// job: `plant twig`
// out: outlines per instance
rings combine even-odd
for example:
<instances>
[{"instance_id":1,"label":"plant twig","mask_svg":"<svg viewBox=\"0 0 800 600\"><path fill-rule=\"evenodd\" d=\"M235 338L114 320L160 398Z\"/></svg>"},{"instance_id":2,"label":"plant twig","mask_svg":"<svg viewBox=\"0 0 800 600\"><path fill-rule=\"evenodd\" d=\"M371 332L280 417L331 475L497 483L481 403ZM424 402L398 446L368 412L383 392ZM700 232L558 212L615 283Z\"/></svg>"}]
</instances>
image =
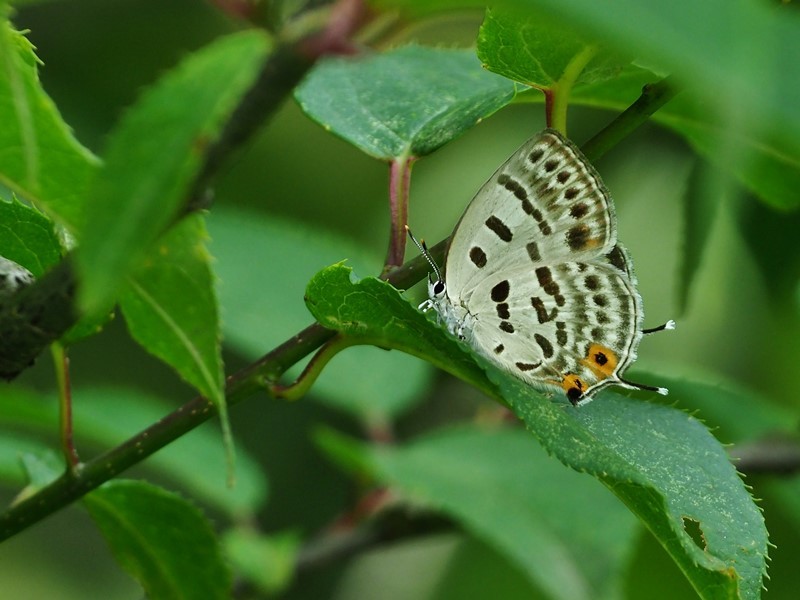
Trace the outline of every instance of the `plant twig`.
<instances>
[{"instance_id":1,"label":"plant twig","mask_svg":"<svg viewBox=\"0 0 800 600\"><path fill-rule=\"evenodd\" d=\"M53 358L59 393L61 441L62 451L67 467L74 475L80 461L76 448L74 444L71 387L69 371L69 359L66 348L57 342L51 345L51 353Z\"/></svg>"},{"instance_id":2,"label":"plant twig","mask_svg":"<svg viewBox=\"0 0 800 600\"><path fill-rule=\"evenodd\" d=\"M550 101L547 114L547 125L567 136L567 109L572 90L581 72L596 54L598 49L596 46L587 46L572 58L564 70L559 80L550 86L546 96Z\"/></svg>"},{"instance_id":3,"label":"plant twig","mask_svg":"<svg viewBox=\"0 0 800 600\"><path fill-rule=\"evenodd\" d=\"M353 32L365 17L362 0L339 0L331 11L331 22L319 31L307 31L305 36L278 45L268 57L250 90L245 94L219 138L209 148L203 165L187 194L185 212L207 205L209 183L217 173L224 160L249 140L259 128L291 95L296 86L323 53L334 51L346 43L337 36L346 36ZM76 279L70 255L32 284L0 302L0 378L10 380L34 363L35 359L53 342L58 339L81 318L74 307Z\"/></svg>"},{"instance_id":4,"label":"plant twig","mask_svg":"<svg viewBox=\"0 0 800 600\"><path fill-rule=\"evenodd\" d=\"M581 149L586 157L593 162L599 159L609 150L617 145L620 141L628 136L636 129L647 121L649 117L671 100L682 90L675 82L673 76L669 76L656 83L645 85L639 98L604 128L584 144Z\"/></svg>"},{"instance_id":5,"label":"plant twig","mask_svg":"<svg viewBox=\"0 0 800 600\"><path fill-rule=\"evenodd\" d=\"M403 263L405 252L407 235L405 227L408 223L408 204L411 170L416 157L404 155L392 161L390 165L389 190L390 210L390 231L389 248L384 268L384 272Z\"/></svg>"},{"instance_id":6,"label":"plant twig","mask_svg":"<svg viewBox=\"0 0 800 600\"><path fill-rule=\"evenodd\" d=\"M729 453L739 471L746 474L771 474L788 476L800 473L800 445L796 439L766 439L748 443L736 445L731 448Z\"/></svg>"},{"instance_id":7,"label":"plant twig","mask_svg":"<svg viewBox=\"0 0 800 600\"><path fill-rule=\"evenodd\" d=\"M216 414L216 409L210 401L198 395L178 409L108 452L77 466L74 473L68 472L42 489L9 508L0 518L0 541L12 536L83 496L201 424ZM337 333L314 323L255 362L228 378L226 384L226 397L229 405L233 405L261 390L268 390L287 369L334 337ZM423 257L419 256L389 273L386 279L396 287L404 288L422 279L427 271L427 263ZM445 241L430 249L432 254L439 257L444 253Z\"/></svg>"}]
</instances>

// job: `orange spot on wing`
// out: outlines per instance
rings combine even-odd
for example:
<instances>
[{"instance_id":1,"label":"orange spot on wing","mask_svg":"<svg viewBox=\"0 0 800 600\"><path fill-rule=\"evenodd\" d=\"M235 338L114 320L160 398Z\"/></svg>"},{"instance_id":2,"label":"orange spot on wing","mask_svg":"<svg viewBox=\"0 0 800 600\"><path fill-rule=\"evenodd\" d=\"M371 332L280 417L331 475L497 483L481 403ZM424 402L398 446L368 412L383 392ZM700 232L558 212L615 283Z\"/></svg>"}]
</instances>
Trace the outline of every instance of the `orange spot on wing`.
<instances>
[{"instance_id":1,"label":"orange spot on wing","mask_svg":"<svg viewBox=\"0 0 800 600\"><path fill-rule=\"evenodd\" d=\"M575 404L582 398L587 386L581 378L575 374L567 373L560 383L568 399L574 404Z\"/></svg>"},{"instance_id":2,"label":"orange spot on wing","mask_svg":"<svg viewBox=\"0 0 800 600\"><path fill-rule=\"evenodd\" d=\"M618 357L614 351L609 348L597 343L592 343L589 348L586 356L581 362L589 368L600 379L605 379L613 375L619 362Z\"/></svg>"}]
</instances>

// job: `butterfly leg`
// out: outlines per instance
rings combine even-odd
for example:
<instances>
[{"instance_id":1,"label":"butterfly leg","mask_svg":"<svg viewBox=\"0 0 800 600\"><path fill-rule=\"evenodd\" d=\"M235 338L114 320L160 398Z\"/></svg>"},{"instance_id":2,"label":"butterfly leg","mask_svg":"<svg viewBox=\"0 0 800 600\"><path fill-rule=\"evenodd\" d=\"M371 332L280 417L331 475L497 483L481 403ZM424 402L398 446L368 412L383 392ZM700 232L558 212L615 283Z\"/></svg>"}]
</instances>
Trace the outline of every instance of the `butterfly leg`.
<instances>
[{"instance_id":1,"label":"butterfly leg","mask_svg":"<svg viewBox=\"0 0 800 600\"><path fill-rule=\"evenodd\" d=\"M670 320L665 323L653 328L650 328L642 330L642 334L650 334L661 331L666 330L673 330L676 328L676 324L674 320Z\"/></svg>"}]
</instances>

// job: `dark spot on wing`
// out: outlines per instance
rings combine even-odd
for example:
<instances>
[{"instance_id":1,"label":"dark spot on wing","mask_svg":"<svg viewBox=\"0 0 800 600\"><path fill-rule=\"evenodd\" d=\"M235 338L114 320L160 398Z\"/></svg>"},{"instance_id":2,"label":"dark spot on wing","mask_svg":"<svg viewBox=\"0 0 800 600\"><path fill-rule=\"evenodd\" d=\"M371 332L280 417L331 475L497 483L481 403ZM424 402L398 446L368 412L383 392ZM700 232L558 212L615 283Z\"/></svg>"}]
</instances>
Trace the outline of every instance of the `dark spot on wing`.
<instances>
[{"instance_id":1,"label":"dark spot on wing","mask_svg":"<svg viewBox=\"0 0 800 600\"><path fill-rule=\"evenodd\" d=\"M513 236L511 231L505 223L495 215L492 215L485 221L485 225L500 238L503 242L509 242L512 240Z\"/></svg>"},{"instance_id":2,"label":"dark spot on wing","mask_svg":"<svg viewBox=\"0 0 800 600\"><path fill-rule=\"evenodd\" d=\"M570 207L570 216L576 219L582 218L588 214L589 210L588 205L582 202L577 202Z\"/></svg>"},{"instance_id":3,"label":"dark spot on wing","mask_svg":"<svg viewBox=\"0 0 800 600\"><path fill-rule=\"evenodd\" d=\"M592 291L596 291L600 287L600 283L599 278L595 275L589 275L585 277L584 281L586 288Z\"/></svg>"},{"instance_id":4,"label":"dark spot on wing","mask_svg":"<svg viewBox=\"0 0 800 600\"><path fill-rule=\"evenodd\" d=\"M561 346L566 346L568 340L568 336L566 330L566 322L560 321L556 323L557 330L556 333L556 339L557 343Z\"/></svg>"},{"instance_id":5,"label":"dark spot on wing","mask_svg":"<svg viewBox=\"0 0 800 600\"><path fill-rule=\"evenodd\" d=\"M544 358L548 358L552 357L554 351L552 345L549 340L540 334L537 333L533 335L535 340L542 350Z\"/></svg>"},{"instance_id":6,"label":"dark spot on wing","mask_svg":"<svg viewBox=\"0 0 800 600\"><path fill-rule=\"evenodd\" d=\"M516 362L515 364L519 370L524 372L532 370L540 366L541 362L533 364L531 363Z\"/></svg>"},{"instance_id":7,"label":"dark spot on wing","mask_svg":"<svg viewBox=\"0 0 800 600\"><path fill-rule=\"evenodd\" d=\"M541 258L537 243L535 242L530 242L526 245L526 249L530 258L532 262L540 262Z\"/></svg>"},{"instance_id":8,"label":"dark spot on wing","mask_svg":"<svg viewBox=\"0 0 800 600\"><path fill-rule=\"evenodd\" d=\"M475 246L470 249L469 256L471 260L478 268L482 268L486 266L487 262L487 257L484 251L479 247Z\"/></svg>"},{"instance_id":9,"label":"dark spot on wing","mask_svg":"<svg viewBox=\"0 0 800 600\"><path fill-rule=\"evenodd\" d=\"M567 243L574 252L585 248L589 242L591 233L589 227L585 224L580 224L574 226L567 231L566 236Z\"/></svg>"},{"instance_id":10,"label":"dark spot on wing","mask_svg":"<svg viewBox=\"0 0 800 600\"><path fill-rule=\"evenodd\" d=\"M510 291L510 285L508 280L503 280L494 286L491 291L491 297L494 302L504 302L508 298Z\"/></svg>"},{"instance_id":11,"label":"dark spot on wing","mask_svg":"<svg viewBox=\"0 0 800 600\"><path fill-rule=\"evenodd\" d=\"M510 317L509 304L504 302L497 304L496 309L499 318L503 319L507 319Z\"/></svg>"}]
</instances>

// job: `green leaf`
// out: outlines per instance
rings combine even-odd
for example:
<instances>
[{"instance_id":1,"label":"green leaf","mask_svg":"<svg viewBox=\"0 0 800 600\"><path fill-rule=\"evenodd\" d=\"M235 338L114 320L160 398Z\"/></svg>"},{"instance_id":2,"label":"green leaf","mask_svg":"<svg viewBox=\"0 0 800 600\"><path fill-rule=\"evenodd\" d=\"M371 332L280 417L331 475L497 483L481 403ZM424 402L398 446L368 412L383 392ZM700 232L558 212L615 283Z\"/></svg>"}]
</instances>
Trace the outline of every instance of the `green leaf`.
<instances>
[{"instance_id":1,"label":"green leaf","mask_svg":"<svg viewBox=\"0 0 800 600\"><path fill-rule=\"evenodd\" d=\"M297 534L289 533L267 536L261 535L254 531L241 529L232 529L226 533L222 540L228 559L239 574L245 578L264 594L273 595L284 590L290 582L294 573L297 555L300 548L300 540Z\"/></svg>"},{"instance_id":2,"label":"green leaf","mask_svg":"<svg viewBox=\"0 0 800 600\"><path fill-rule=\"evenodd\" d=\"M385 160L406 156L425 156L455 138L511 101L517 91L514 82L484 71L472 51L437 49L409 46L384 53L356 58L333 58L321 61L297 90L296 98L304 112L327 129L374 157Z\"/></svg>"},{"instance_id":3,"label":"green leaf","mask_svg":"<svg viewBox=\"0 0 800 600\"><path fill-rule=\"evenodd\" d=\"M132 336L148 351L170 365L188 382L223 410L224 398L224 378L220 347L219 323L213 275L209 265L210 257L205 247L207 235L203 218L199 215L193 215L184 219L153 247L129 282L120 299L120 305Z\"/></svg>"},{"instance_id":4,"label":"green leaf","mask_svg":"<svg viewBox=\"0 0 800 600\"><path fill-rule=\"evenodd\" d=\"M230 575L209 522L197 508L178 495L140 481L118 480L105 484L85 497L84 504L106 539L116 559L142 586L147 596L153 598L189 599L198 598L230 598Z\"/></svg>"},{"instance_id":5,"label":"green leaf","mask_svg":"<svg viewBox=\"0 0 800 600\"><path fill-rule=\"evenodd\" d=\"M0 481L8 486L21 486L30 480L30 470L26 468L22 457L52 455L52 450L42 441L32 437L4 430L0 440Z\"/></svg>"},{"instance_id":6,"label":"green leaf","mask_svg":"<svg viewBox=\"0 0 800 600\"><path fill-rule=\"evenodd\" d=\"M797 185L800 180L800 118L796 109L800 102L800 79L785 76L784 65L800 63L800 49L796 43L800 30L800 23L756 3L731 4L720 0L697 3L690 0L659 4L627 0L617 3L613 10L591 0L544 0L535 9L568 22L577 29L602 37L618 48L635 48L638 56L677 74L688 90L655 116L686 136L694 148L712 162L734 173L738 179L772 205L782 208L798 207ZM718 26L708 29L708 22L718 22Z\"/></svg>"},{"instance_id":7,"label":"green leaf","mask_svg":"<svg viewBox=\"0 0 800 600\"><path fill-rule=\"evenodd\" d=\"M781 406L754 391L721 376L695 368L678 370L674 367L670 373L659 373L649 377L670 390L670 396L664 400L695 415L710 427L716 438L726 444L747 442L774 435L787 436L797 431L800 419L796 413Z\"/></svg>"},{"instance_id":8,"label":"green leaf","mask_svg":"<svg viewBox=\"0 0 800 600\"><path fill-rule=\"evenodd\" d=\"M61 257L61 246L51 221L35 209L25 205L13 198L10 203L0 199L0 255L25 267L36 277L40 277L47 269L57 263Z\"/></svg>"},{"instance_id":9,"label":"green leaf","mask_svg":"<svg viewBox=\"0 0 800 600\"><path fill-rule=\"evenodd\" d=\"M234 518L249 518L263 506L267 493L267 486L263 469L240 445L237 449L237 482L233 489L225 485L227 466L220 449L222 441L218 428L208 424L187 433L146 460L145 467L179 485L185 487L191 495ZM120 444L167 415L172 409L168 403L138 391L122 388L92 388L74 388L74 417L75 437L89 448L103 450ZM57 401L55 397L44 395L16 386L4 386L0 391L0 424L4 428L3 439L15 437L9 430L23 430L39 436L50 436L58 427ZM25 442L23 437L16 451L14 444L0 446L0 474L7 470L16 482L19 452L41 454L42 443Z\"/></svg>"},{"instance_id":10,"label":"green leaf","mask_svg":"<svg viewBox=\"0 0 800 600\"><path fill-rule=\"evenodd\" d=\"M678 294L678 310L680 315L684 315L687 309L691 287L702 260L703 255L717 212L718 200L721 190L719 179L704 161L696 161L690 174L686 191L683 196L683 212L684 230Z\"/></svg>"},{"instance_id":11,"label":"green leaf","mask_svg":"<svg viewBox=\"0 0 800 600\"><path fill-rule=\"evenodd\" d=\"M333 447L335 453L358 453L375 477L405 493L413 501L445 512L461 522L466 528L510 557L549 598L569 600L584 598L619 598L638 529L636 520L627 509L596 481L568 469L548 456L529 435L519 429L485 430L463 427L438 431L404 447L362 446L329 431L320 438L324 447Z\"/></svg>"},{"instance_id":12,"label":"green leaf","mask_svg":"<svg viewBox=\"0 0 800 600\"><path fill-rule=\"evenodd\" d=\"M698 154L721 171L729 173L766 202L778 208L791 208L800 205L796 192L800 183L800 144L779 132L766 130L751 131L732 126L715 110L709 107L708 103L687 92L679 95L652 116L653 120L671 129L684 137ZM630 65L616 80L576 86L570 100L576 104L622 111L637 99L643 87L661 79L650 71Z\"/></svg>"},{"instance_id":13,"label":"green leaf","mask_svg":"<svg viewBox=\"0 0 800 600\"><path fill-rule=\"evenodd\" d=\"M487 365L487 371L515 412L549 452L574 469L591 474L608 486L649 528L687 577L702 598L759 598L766 569L767 533L762 516L718 441L695 419L678 410L626 398L607 392L594 402L577 410L542 397L523 383ZM703 540L695 541L692 534L699 529Z\"/></svg>"},{"instance_id":14,"label":"green leaf","mask_svg":"<svg viewBox=\"0 0 800 600\"><path fill-rule=\"evenodd\" d=\"M220 279L220 298L223 311L223 330L226 345L252 361L309 325L311 320L302 302L306 284L313 275L328 264L345 259L365 272L377 272L381 266L380 260L349 239L299 222L242 210L235 210L222 205L215 208L208 219L212 240L211 249L215 257L214 267ZM326 367L313 389L313 396L328 404L368 420L389 418L409 409L421 397L428 383L431 370L428 365L404 354L392 353L373 347L357 347L341 353ZM398 372L403 372L403 386L395 385Z\"/></svg>"},{"instance_id":15,"label":"green leaf","mask_svg":"<svg viewBox=\"0 0 800 600\"><path fill-rule=\"evenodd\" d=\"M601 50L595 42L588 41L568 27L526 11L497 8L487 10L478 38L477 55L486 68L507 78L539 88L553 88L563 79L570 78L570 85L611 79L630 61ZM582 62L579 72L573 73L576 58Z\"/></svg>"},{"instance_id":16,"label":"green leaf","mask_svg":"<svg viewBox=\"0 0 800 600\"><path fill-rule=\"evenodd\" d=\"M196 214L184 219L152 248L120 297L120 306L131 334L142 347L174 368L178 374L214 403L219 412L230 463L233 469L233 448L224 393L224 373L221 354L220 330L214 277L209 266L210 257L204 245L207 235L203 218Z\"/></svg>"},{"instance_id":17,"label":"green leaf","mask_svg":"<svg viewBox=\"0 0 800 600\"><path fill-rule=\"evenodd\" d=\"M496 368L438 330L386 283L373 279L350 281L350 270L339 265L324 270L309 283L307 304L322 324L365 342L403 350L425 358L505 401L551 454L573 469L591 474L608 486L650 528L703 598L728 598L738 593L745 599L758 597L766 570L767 534L761 515L717 440L695 419L676 409L630 400L608 391L591 404L575 410L563 399L557 403L542 396L525 383ZM706 548L700 548L686 530L697 527L703 532ZM483 367L492 384L476 373L477 362Z\"/></svg>"},{"instance_id":18,"label":"green leaf","mask_svg":"<svg viewBox=\"0 0 800 600\"><path fill-rule=\"evenodd\" d=\"M324 269L312 278L306 289L306 304L309 310L324 327L338 331L362 344L369 344L401 350L412 355L422 357L441 369L456 375L479 388L491 393L493 387L462 345L453 338L446 335L386 282L373 278L356 279L349 267L339 264Z\"/></svg>"},{"instance_id":19,"label":"green leaf","mask_svg":"<svg viewBox=\"0 0 800 600\"><path fill-rule=\"evenodd\" d=\"M766 3L751 2L731 3L724 0L656 2L641 2L637 0L618 0L612 5L592 0L501 0L493 5L524 9L534 15L546 15L549 20L567 23L578 32L599 39L609 46L633 53L646 63L661 65L661 71L673 72L706 99L712 99L717 106L707 106L708 113L732 114L749 122L773 123L775 131L783 131L789 139L800 140L800 78L787 76L786 65L800 64L800 47L796 42L800 34L800 22L790 10L778 10ZM400 7L429 12L447 8L484 7L485 3L472 0L377 0L380 6ZM741 123L728 122L729 129L742 131Z\"/></svg>"},{"instance_id":20,"label":"green leaf","mask_svg":"<svg viewBox=\"0 0 800 600\"><path fill-rule=\"evenodd\" d=\"M752 256L759 268L759 272L770 300L778 307L787 309L792 314L797 314L797 287L800 282L800 253L797 248L797 233L800 228L800 211L786 213L761 204L749 202L744 204L736 214L739 228ZM797 169L795 185L800 186L800 168ZM797 201L797 186L792 192Z\"/></svg>"},{"instance_id":21,"label":"green leaf","mask_svg":"<svg viewBox=\"0 0 800 600\"><path fill-rule=\"evenodd\" d=\"M89 181L100 164L91 153L77 142L53 103L43 90L38 77L38 59L31 44L22 33L14 30L6 19L7 8L0 6L0 124L0 183L27 200L41 207L65 224L73 226L80 222Z\"/></svg>"},{"instance_id":22,"label":"green leaf","mask_svg":"<svg viewBox=\"0 0 800 600\"><path fill-rule=\"evenodd\" d=\"M264 33L248 31L223 38L191 56L146 93L128 113L112 134L105 157L106 165L95 181L88 199L88 217L78 233L79 242L78 265L82 285L79 291L80 304L90 313L101 310L114 298L123 283L155 241L184 209L196 177L204 165L208 148L217 140L243 95L247 92L267 54L268 42Z\"/></svg>"}]
</instances>

